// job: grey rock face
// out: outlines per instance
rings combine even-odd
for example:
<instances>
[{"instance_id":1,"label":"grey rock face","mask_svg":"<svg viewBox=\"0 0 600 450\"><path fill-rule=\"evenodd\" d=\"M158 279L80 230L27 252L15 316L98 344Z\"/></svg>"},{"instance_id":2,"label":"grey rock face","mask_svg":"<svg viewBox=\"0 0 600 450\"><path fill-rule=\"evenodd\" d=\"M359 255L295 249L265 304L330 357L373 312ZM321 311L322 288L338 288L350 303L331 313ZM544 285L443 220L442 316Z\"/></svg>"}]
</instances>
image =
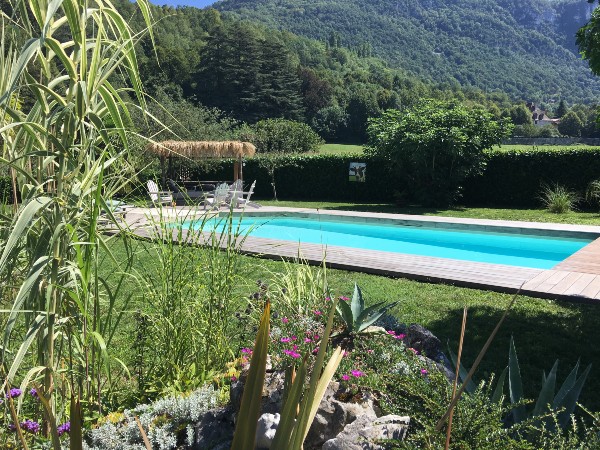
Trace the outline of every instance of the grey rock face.
<instances>
[{"instance_id":1,"label":"grey rock face","mask_svg":"<svg viewBox=\"0 0 600 450\"><path fill-rule=\"evenodd\" d=\"M388 415L379 418L373 419L366 416L360 416L353 422L345 427L343 431L336 437L327 441L322 447L323 450L379 450L384 448L376 442L390 439L403 440L406 436L410 422L410 418L406 416Z\"/></svg>"},{"instance_id":2,"label":"grey rock face","mask_svg":"<svg viewBox=\"0 0 600 450\"><path fill-rule=\"evenodd\" d=\"M280 413L273 414L265 413L260 416L258 421L255 445L255 449L270 449L278 425L280 421Z\"/></svg>"}]
</instances>

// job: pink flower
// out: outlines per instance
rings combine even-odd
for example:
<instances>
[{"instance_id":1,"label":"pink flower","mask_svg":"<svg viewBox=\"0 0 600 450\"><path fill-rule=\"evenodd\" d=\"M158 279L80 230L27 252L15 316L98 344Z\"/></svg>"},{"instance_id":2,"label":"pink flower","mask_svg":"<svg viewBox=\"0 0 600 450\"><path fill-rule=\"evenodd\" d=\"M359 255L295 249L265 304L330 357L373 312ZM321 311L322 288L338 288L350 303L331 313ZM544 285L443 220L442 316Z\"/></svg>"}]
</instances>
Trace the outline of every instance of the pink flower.
<instances>
[{"instance_id":1,"label":"pink flower","mask_svg":"<svg viewBox=\"0 0 600 450\"><path fill-rule=\"evenodd\" d=\"M318 341L320 337L318 335L314 335L313 339L314 341Z\"/></svg>"},{"instance_id":2,"label":"pink flower","mask_svg":"<svg viewBox=\"0 0 600 450\"><path fill-rule=\"evenodd\" d=\"M312 341L313 340L309 338L305 338L304 341L306 343L311 343Z\"/></svg>"},{"instance_id":3,"label":"pink flower","mask_svg":"<svg viewBox=\"0 0 600 450\"><path fill-rule=\"evenodd\" d=\"M395 331L393 330L389 330L386 332L390 335L395 336Z\"/></svg>"},{"instance_id":4,"label":"pink flower","mask_svg":"<svg viewBox=\"0 0 600 450\"><path fill-rule=\"evenodd\" d=\"M407 336L405 334L401 333L402 334L398 334L397 337L399 339L403 339Z\"/></svg>"},{"instance_id":5,"label":"pink flower","mask_svg":"<svg viewBox=\"0 0 600 450\"><path fill-rule=\"evenodd\" d=\"M293 345L293 350L296 351L298 350L298 346L297 345Z\"/></svg>"},{"instance_id":6,"label":"pink flower","mask_svg":"<svg viewBox=\"0 0 600 450\"><path fill-rule=\"evenodd\" d=\"M318 310L313 310L313 313L318 316L322 315L322 312Z\"/></svg>"},{"instance_id":7,"label":"pink flower","mask_svg":"<svg viewBox=\"0 0 600 450\"><path fill-rule=\"evenodd\" d=\"M428 374L428 373L427 369L421 369L420 371L421 375L423 375L424 376Z\"/></svg>"},{"instance_id":8,"label":"pink flower","mask_svg":"<svg viewBox=\"0 0 600 450\"><path fill-rule=\"evenodd\" d=\"M295 352L291 352L290 355L293 358L299 358L302 356L299 353Z\"/></svg>"},{"instance_id":9,"label":"pink flower","mask_svg":"<svg viewBox=\"0 0 600 450\"><path fill-rule=\"evenodd\" d=\"M287 324L289 321L290 320L286 317L284 317L280 320L282 320L282 323Z\"/></svg>"},{"instance_id":10,"label":"pink flower","mask_svg":"<svg viewBox=\"0 0 600 450\"><path fill-rule=\"evenodd\" d=\"M341 356L345 357L349 355L351 353L348 351L344 350L343 355Z\"/></svg>"},{"instance_id":11,"label":"pink flower","mask_svg":"<svg viewBox=\"0 0 600 450\"><path fill-rule=\"evenodd\" d=\"M325 297L325 301L331 301L331 298L329 297Z\"/></svg>"},{"instance_id":12,"label":"pink flower","mask_svg":"<svg viewBox=\"0 0 600 450\"><path fill-rule=\"evenodd\" d=\"M374 351L375 350L369 349L367 351L368 354L372 354Z\"/></svg>"},{"instance_id":13,"label":"pink flower","mask_svg":"<svg viewBox=\"0 0 600 450\"><path fill-rule=\"evenodd\" d=\"M237 377L233 375L232 377L231 375L231 381L233 382L237 381Z\"/></svg>"},{"instance_id":14,"label":"pink flower","mask_svg":"<svg viewBox=\"0 0 600 450\"><path fill-rule=\"evenodd\" d=\"M350 376L346 374L345 374L341 376L342 380L347 381L350 379Z\"/></svg>"},{"instance_id":15,"label":"pink flower","mask_svg":"<svg viewBox=\"0 0 600 450\"><path fill-rule=\"evenodd\" d=\"M284 343L288 343L291 342L292 339L288 337L285 337L280 339L280 342Z\"/></svg>"},{"instance_id":16,"label":"pink flower","mask_svg":"<svg viewBox=\"0 0 600 450\"><path fill-rule=\"evenodd\" d=\"M297 340L297 337L295 336L291 336L291 340L293 341Z\"/></svg>"},{"instance_id":17,"label":"pink flower","mask_svg":"<svg viewBox=\"0 0 600 450\"><path fill-rule=\"evenodd\" d=\"M241 352L247 354L252 354L252 349L248 348L243 348L242 347Z\"/></svg>"},{"instance_id":18,"label":"pink flower","mask_svg":"<svg viewBox=\"0 0 600 450\"><path fill-rule=\"evenodd\" d=\"M412 354L419 355L419 351L413 348L408 348L409 352L410 351L414 353Z\"/></svg>"},{"instance_id":19,"label":"pink flower","mask_svg":"<svg viewBox=\"0 0 600 450\"><path fill-rule=\"evenodd\" d=\"M317 346L312 352L313 354L317 354L319 350L319 349Z\"/></svg>"},{"instance_id":20,"label":"pink flower","mask_svg":"<svg viewBox=\"0 0 600 450\"><path fill-rule=\"evenodd\" d=\"M358 370L352 370L351 372L352 376L356 377L357 378L361 377L365 375L362 371Z\"/></svg>"},{"instance_id":21,"label":"pink flower","mask_svg":"<svg viewBox=\"0 0 600 450\"><path fill-rule=\"evenodd\" d=\"M339 296L339 299L343 301L348 301L350 300L349 297L343 296Z\"/></svg>"}]
</instances>

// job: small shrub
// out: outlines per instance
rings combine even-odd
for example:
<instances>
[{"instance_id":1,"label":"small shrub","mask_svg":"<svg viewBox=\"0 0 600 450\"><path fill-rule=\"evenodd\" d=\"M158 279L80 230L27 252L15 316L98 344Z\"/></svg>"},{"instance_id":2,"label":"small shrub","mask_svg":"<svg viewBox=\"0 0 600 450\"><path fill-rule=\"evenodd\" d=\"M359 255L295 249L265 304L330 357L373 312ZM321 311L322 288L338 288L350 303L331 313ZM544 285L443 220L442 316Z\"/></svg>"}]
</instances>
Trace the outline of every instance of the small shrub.
<instances>
[{"instance_id":1,"label":"small shrub","mask_svg":"<svg viewBox=\"0 0 600 450\"><path fill-rule=\"evenodd\" d=\"M540 197L544 205L548 211L559 214L564 214L574 209L574 207L578 200L578 195L574 192L569 190L563 186L557 184L552 187L547 185L543 189Z\"/></svg>"}]
</instances>

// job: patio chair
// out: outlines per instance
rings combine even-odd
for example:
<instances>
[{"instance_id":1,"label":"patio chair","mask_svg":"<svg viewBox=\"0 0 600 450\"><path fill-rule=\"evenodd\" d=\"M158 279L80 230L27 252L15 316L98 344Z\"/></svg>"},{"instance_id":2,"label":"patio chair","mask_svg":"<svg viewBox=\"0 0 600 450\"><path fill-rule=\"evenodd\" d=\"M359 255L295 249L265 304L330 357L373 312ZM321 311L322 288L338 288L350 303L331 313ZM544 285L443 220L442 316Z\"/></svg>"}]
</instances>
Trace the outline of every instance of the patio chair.
<instances>
[{"instance_id":1,"label":"patio chair","mask_svg":"<svg viewBox=\"0 0 600 450\"><path fill-rule=\"evenodd\" d=\"M109 210L102 209L97 220L97 225L103 229L112 227L114 225L120 225L122 226L126 224L125 220L128 211L134 207L124 202L117 200L106 200L106 205Z\"/></svg>"},{"instance_id":2,"label":"patio chair","mask_svg":"<svg viewBox=\"0 0 600 450\"><path fill-rule=\"evenodd\" d=\"M205 198L203 204L205 210L210 205L212 209L219 209L221 206L229 204L227 200L230 193L230 186L226 183L222 183L216 187L214 193L210 196Z\"/></svg>"},{"instance_id":3,"label":"patio chair","mask_svg":"<svg viewBox=\"0 0 600 450\"><path fill-rule=\"evenodd\" d=\"M243 196L243 181L238 178L229 188L228 196L226 202L230 205L237 206L238 202Z\"/></svg>"},{"instance_id":4,"label":"patio chair","mask_svg":"<svg viewBox=\"0 0 600 450\"><path fill-rule=\"evenodd\" d=\"M147 183L148 192L151 200L154 205L171 205L173 202L173 195L171 191L160 191L157 185L153 180L149 180Z\"/></svg>"},{"instance_id":5,"label":"patio chair","mask_svg":"<svg viewBox=\"0 0 600 450\"><path fill-rule=\"evenodd\" d=\"M261 205L255 202L251 202L250 200L254 190L256 184L256 180L254 180L246 196L246 198L241 197L237 199L236 203L236 207L245 207L246 205L251 206L255 208L259 208L262 206Z\"/></svg>"}]
</instances>

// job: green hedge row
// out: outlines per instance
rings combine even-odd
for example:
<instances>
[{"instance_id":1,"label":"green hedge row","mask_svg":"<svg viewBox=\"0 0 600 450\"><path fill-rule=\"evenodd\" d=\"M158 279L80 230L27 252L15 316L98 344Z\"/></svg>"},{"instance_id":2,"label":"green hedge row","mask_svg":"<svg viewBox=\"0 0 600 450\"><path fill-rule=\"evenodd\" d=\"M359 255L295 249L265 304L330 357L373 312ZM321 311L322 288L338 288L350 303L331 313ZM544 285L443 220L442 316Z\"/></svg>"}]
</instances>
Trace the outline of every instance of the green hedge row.
<instances>
[{"instance_id":1,"label":"green hedge row","mask_svg":"<svg viewBox=\"0 0 600 450\"><path fill-rule=\"evenodd\" d=\"M540 204L539 196L542 186L558 184L583 194L591 181L600 178L600 148L579 150L566 148L558 150L533 150L504 152L498 150L492 152L485 171L482 175L469 180L465 185L463 202L467 204L509 206L535 206Z\"/></svg>"},{"instance_id":2,"label":"green hedge row","mask_svg":"<svg viewBox=\"0 0 600 450\"><path fill-rule=\"evenodd\" d=\"M467 180L464 186L462 204L473 206L540 206L539 196L543 185L559 184L583 194L590 181L600 178L600 148L582 150L565 148L515 151L492 150L484 174ZM287 155L283 157L283 166L276 171L276 186L279 199L291 199L364 202L392 202L405 188L405 182L394 175L389 169L387 162L362 155ZM260 198L273 198L271 181L267 170L260 163L260 156L245 161L244 178L247 183L257 180L255 195ZM191 169L189 179L218 180L231 180L233 176L233 160L216 160ZM367 164L366 183L349 182L349 162L363 162Z\"/></svg>"},{"instance_id":3,"label":"green hedge row","mask_svg":"<svg viewBox=\"0 0 600 450\"><path fill-rule=\"evenodd\" d=\"M539 195L543 185L559 184L583 194L590 181L600 178L600 149L575 150L566 148L558 150L492 151L484 173L468 180L463 187L463 198L461 203L468 205L493 206L540 206ZM396 193L404 191L404 182L393 175L385 161L358 155L304 155L300 156L285 156L285 165L276 171L276 186L279 199L302 199L311 200L385 202L393 201ZM247 182L257 179L256 196L266 198L272 197L271 182L266 169L260 167L258 157L245 162L244 177ZM230 179L232 175L232 161L220 161L194 175L198 179ZM349 182L349 162L365 162L367 166L365 183Z\"/></svg>"}]
</instances>

